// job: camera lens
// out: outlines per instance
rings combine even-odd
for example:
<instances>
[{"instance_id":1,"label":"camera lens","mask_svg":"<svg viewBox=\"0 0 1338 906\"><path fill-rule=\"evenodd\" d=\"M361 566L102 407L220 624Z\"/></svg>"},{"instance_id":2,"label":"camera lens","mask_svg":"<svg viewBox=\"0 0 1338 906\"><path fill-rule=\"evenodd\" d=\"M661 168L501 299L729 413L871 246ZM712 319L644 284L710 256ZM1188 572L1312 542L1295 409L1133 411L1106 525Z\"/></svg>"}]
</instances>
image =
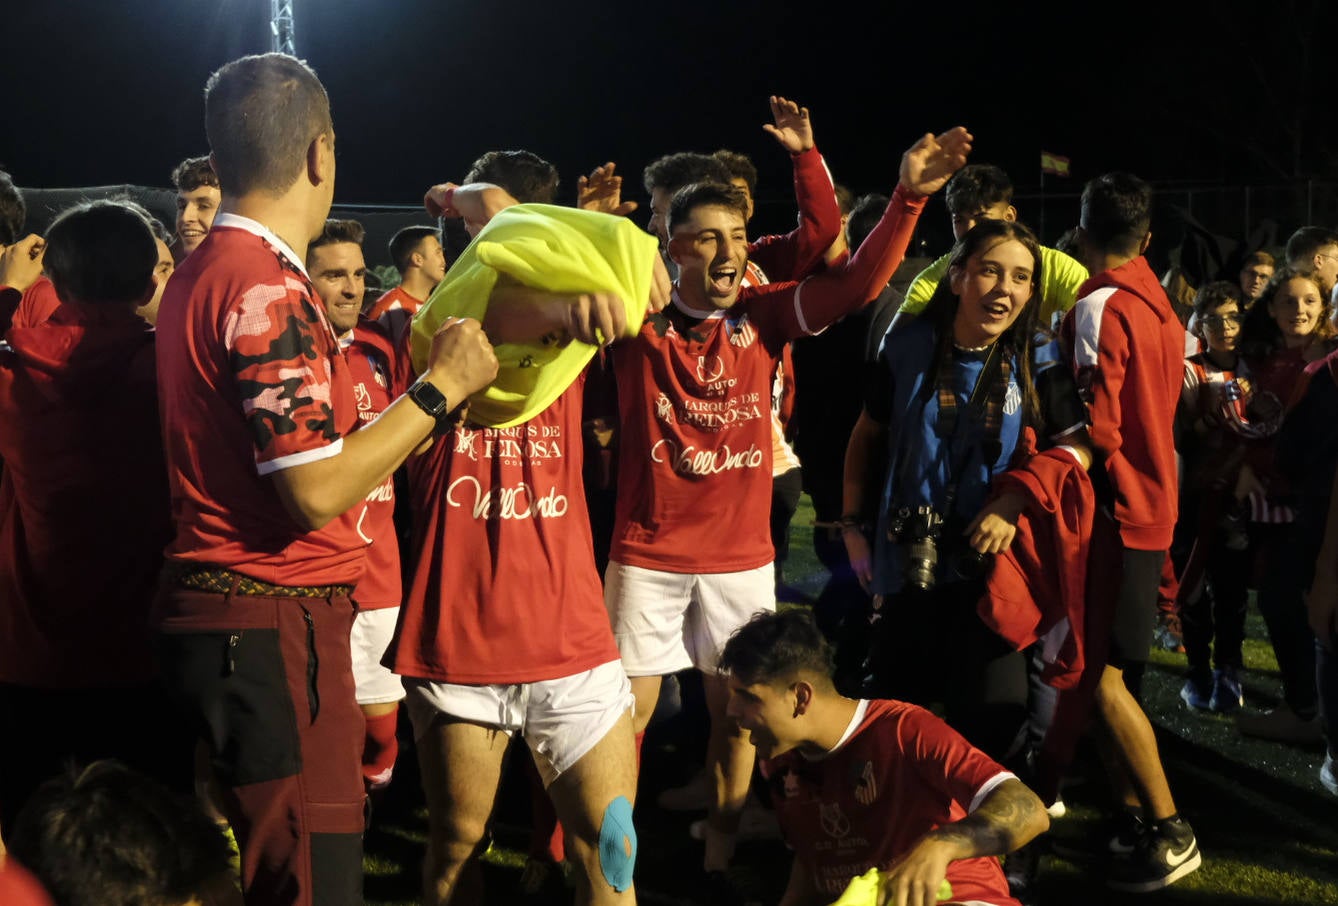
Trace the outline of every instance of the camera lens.
<instances>
[{"instance_id":1,"label":"camera lens","mask_svg":"<svg viewBox=\"0 0 1338 906\"><path fill-rule=\"evenodd\" d=\"M908 558L906 574L906 581L909 586L926 591L931 590L935 584L935 569L938 558L936 545L933 538L925 537L916 540L909 545L907 551Z\"/></svg>"}]
</instances>

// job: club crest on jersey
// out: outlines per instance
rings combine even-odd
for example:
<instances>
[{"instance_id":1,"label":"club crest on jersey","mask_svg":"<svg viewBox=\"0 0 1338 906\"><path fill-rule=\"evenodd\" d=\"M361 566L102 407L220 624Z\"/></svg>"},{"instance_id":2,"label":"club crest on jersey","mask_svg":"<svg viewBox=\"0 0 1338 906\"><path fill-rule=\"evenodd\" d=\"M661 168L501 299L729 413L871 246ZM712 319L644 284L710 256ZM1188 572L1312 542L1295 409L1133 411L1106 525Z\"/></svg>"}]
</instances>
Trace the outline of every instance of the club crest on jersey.
<instances>
[{"instance_id":1,"label":"club crest on jersey","mask_svg":"<svg viewBox=\"0 0 1338 906\"><path fill-rule=\"evenodd\" d=\"M373 408L373 404L371 396L364 382L359 381L354 388L356 404L358 411L362 412L369 411Z\"/></svg>"},{"instance_id":2,"label":"club crest on jersey","mask_svg":"<svg viewBox=\"0 0 1338 906\"><path fill-rule=\"evenodd\" d=\"M655 400L655 414L658 419L668 424L673 424L675 420L674 415L673 403L664 393L660 393Z\"/></svg>"},{"instance_id":3,"label":"club crest on jersey","mask_svg":"<svg viewBox=\"0 0 1338 906\"><path fill-rule=\"evenodd\" d=\"M872 762L867 760L858 771L854 779L854 794L857 801L863 805L870 805L877 799L878 793L876 778Z\"/></svg>"},{"instance_id":4,"label":"club crest on jersey","mask_svg":"<svg viewBox=\"0 0 1338 906\"><path fill-rule=\"evenodd\" d=\"M470 460L477 461L478 457L478 432L462 425L457 427L454 433L455 440L454 455L466 455Z\"/></svg>"},{"instance_id":5,"label":"club crest on jersey","mask_svg":"<svg viewBox=\"0 0 1338 906\"><path fill-rule=\"evenodd\" d=\"M1003 410L1005 414L1012 415L1018 412L1021 405L1021 395L1019 386L1015 383L1010 383L1007 388L1003 406Z\"/></svg>"},{"instance_id":6,"label":"club crest on jersey","mask_svg":"<svg viewBox=\"0 0 1338 906\"><path fill-rule=\"evenodd\" d=\"M757 333L745 314L736 321L732 319L727 319L727 326L729 330L729 341L731 345L741 348L749 348L757 338Z\"/></svg>"},{"instance_id":7,"label":"club crest on jersey","mask_svg":"<svg viewBox=\"0 0 1338 906\"><path fill-rule=\"evenodd\" d=\"M710 384L716 382L723 376L725 369L724 363L720 356L713 356L714 364L709 370L706 364L707 356L698 356L696 368L696 377L701 384Z\"/></svg>"},{"instance_id":8,"label":"club crest on jersey","mask_svg":"<svg viewBox=\"0 0 1338 906\"><path fill-rule=\"evenodd\" d=\"M841 810L839 803L834 802L830 803L819 803L819 817L822 828L827 835L836 839L840 839L849 835L851 829L849 820Z\"/></svg>"}]
</instances>

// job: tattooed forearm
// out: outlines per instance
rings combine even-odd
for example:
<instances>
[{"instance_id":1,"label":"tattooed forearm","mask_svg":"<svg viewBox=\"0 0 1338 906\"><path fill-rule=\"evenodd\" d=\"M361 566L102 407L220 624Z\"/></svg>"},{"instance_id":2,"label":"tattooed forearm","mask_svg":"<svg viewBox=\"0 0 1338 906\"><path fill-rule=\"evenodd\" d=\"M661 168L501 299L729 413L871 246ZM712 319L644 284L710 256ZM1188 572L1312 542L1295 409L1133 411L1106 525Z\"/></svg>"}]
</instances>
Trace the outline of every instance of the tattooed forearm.
<instances>
[{"instance_id":1,"label":"tattooed forearm","mask_svg":"<svg viewBox=\"0 0 1338 906\"><path fill-rule=\"evenodd\" d=\"M1014 851L1049 828L1049 818L1041 801L1029 788L1015 778L1002 783L991 792L973 813L957 822L939 828L932 832L932 836L951 842L962 852L967 853L959 858L1006 854Z\"/></svg>"}]
</instances>

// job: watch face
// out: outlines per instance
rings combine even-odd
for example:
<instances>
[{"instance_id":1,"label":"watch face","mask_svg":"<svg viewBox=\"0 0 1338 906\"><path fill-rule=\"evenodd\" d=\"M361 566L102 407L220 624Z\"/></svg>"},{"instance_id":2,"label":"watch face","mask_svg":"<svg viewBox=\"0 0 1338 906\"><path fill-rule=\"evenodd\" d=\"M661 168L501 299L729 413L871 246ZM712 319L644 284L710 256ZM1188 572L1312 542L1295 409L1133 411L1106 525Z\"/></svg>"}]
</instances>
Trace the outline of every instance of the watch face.
<instances>
[{"instance_id":1,"label":"watch face","mask_svg":"<svg viewBox=\"0 0 1338 906\"><path fill-rule=\"evenodd\" d=\"M437 419L446 412L447 401L444 395L433 385L423 380L419 380L410 388L410 396L423 410Z\"/></svg>"}]
</instances>

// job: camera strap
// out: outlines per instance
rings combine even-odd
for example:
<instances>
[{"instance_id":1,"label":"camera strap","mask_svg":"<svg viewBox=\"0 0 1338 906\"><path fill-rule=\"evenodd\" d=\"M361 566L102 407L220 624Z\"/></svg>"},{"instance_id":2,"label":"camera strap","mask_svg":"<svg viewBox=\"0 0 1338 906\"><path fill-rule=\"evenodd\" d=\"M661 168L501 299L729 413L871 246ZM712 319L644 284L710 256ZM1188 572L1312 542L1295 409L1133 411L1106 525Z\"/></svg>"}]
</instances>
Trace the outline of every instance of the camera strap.
<instances>
[{"instance_id":1,"label":"camera strap","mask_svg":"<svg viewBox=\"0 0 1338 906\"><path fill-rule=\"evenodd\" d=\"M966 424L982 423L985 435L982 441L982 457L987 468L991 470L1001 455L1002 408L1011 374L1011 357L1002 351L1005 341L1000 340L991 344L984 363L978 375L965 408ZM959 423L959 409L952 379L953 358L950 334L938 357L935 385L939 406L936 434L949 445L950 455ZM946 501L943 510L945 516L952 513L960 477L971 451L969 447L961 450L956 458L949 460L950 467Z\"/></svg>"},{"instance_id":2,"label":"camera strap","mask_svg":"<svg viewBox=\"0 0 1338 906\"><path fill-rule=\"evenodd\" d=\"M965 407L965 414L968 424L981 420L983 414L985 433L982 452L986 468L992 468L1001 455L1002 408L1011 374L1011 357L1000 348L1007 342L1001 339L992 344ZM950 327L940 339L930 370L934 375L934 381L925 381L919 394L921 420L930 396L937 393L940 408L934 430L947 446L951 456L952 441L958 427L959 409L953 386L953 347ZM971 452L967 447L955 460L949 459L947 498L941 512L946 516L953 512L959 479ZM901 432L897 461L896 487L903 486L910 459L908 446L919 433L908 428Z\"/></svg>"},{"instance_id":3,"label":"camera strap","mask_svg":"<svg viewBox=\"0 0 1338 906\"><path fill-rule=\"evenodd\" d=\"M991 467L1001 454L1000 441L1002 422L1002 408L1011 374L1011 366L1006 355L1001 354L1002 341L996 341L990 348L966 405L967 423L982 421L985 429L985 457ZM935 429L941 438L950 439L956 433L959 414L957 400L952 378L953 358L950 349L945 349L939 357L935 384L939 405L938 421Z\"/></svg>"}]
</instances>

